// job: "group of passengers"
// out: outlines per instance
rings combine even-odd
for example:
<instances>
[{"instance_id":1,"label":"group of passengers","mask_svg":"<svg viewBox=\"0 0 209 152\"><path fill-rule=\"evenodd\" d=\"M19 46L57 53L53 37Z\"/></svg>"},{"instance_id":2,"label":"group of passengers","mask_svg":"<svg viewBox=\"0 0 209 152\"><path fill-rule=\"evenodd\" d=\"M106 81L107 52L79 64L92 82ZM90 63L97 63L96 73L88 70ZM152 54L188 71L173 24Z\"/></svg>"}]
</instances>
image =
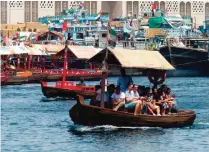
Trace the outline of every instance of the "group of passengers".
<instances>
[{"instance_id":1,"label":"group of passengers","mask_svg":"<svg viewBox=\"0 0 209 152\"><path fill-rule=\"evenodd\" d=\"M165 85L163 85L159 88L152 88L152 93L150 88L149 87L141 86L134 84L132 78L128 75L126 75L126 73L125 69L121 69L121 75L118 80L116 88L114 84L108 85L108 89L106 93L105 91L104 99L105 107L109 108L113 108L114 111L117 111L123 108L129 112L133 112L135 116L136 115L142 114L157 115L157 116L169 114L172 112L177 112L176 105L175 99L174 101L175 95L171 95L171 89L169 88ZM97 93L96 100L90 104L100 106L101 100L101 88L97 88Z\"/></svg>"}]
</instances>

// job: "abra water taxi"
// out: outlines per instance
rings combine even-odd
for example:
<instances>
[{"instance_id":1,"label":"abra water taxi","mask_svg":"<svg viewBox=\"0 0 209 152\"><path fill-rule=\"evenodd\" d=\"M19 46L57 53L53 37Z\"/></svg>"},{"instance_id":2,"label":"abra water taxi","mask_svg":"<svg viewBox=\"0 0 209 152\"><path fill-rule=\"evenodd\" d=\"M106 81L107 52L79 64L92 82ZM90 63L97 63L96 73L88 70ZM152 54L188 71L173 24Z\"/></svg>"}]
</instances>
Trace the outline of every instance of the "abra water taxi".
<instances>
[{"instance_id":1,"label":"abra water taxi","mask_svg":"<svg viewBox=\"0 0 209 152\"><path fill-rule=\"evenodd\" d=\"M106 84L107 80L106 81L107 72L106 65L115 65L120 66L124 68L136 68L146 70L153 70L151 69L160 70L174 70L173 66L168 63L159 52L155 51L141 51L127 50L123 49L123 50L118 49L105 48L101 52L97 54L88 61L94 64L94 62L101 63L105 63L103 67L102 91L101 101L101 105L100 107L87 104L84 99L82 95L78 95L77 104L72 107L69 111L70 116L72 121L76 124L91 126L100 125L128 126L134 126L161 127L166 128L179 127L183 127L192 125L195 119L196 115L194 111L190 110L180 110L176 113L173 113L169 115L161 116L145 115L143 114L139 115L135 115L124 110L118 111L104 107L104 97Z\"/></svg>"}]
</instances>

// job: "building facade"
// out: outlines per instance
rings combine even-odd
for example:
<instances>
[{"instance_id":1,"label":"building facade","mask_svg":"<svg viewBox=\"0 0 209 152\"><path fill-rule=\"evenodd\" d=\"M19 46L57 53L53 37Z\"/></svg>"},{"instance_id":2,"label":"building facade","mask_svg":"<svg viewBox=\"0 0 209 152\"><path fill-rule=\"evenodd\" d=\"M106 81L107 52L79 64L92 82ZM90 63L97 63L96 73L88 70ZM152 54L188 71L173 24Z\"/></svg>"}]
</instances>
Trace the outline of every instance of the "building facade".
<instances>
[{"instance_id":1,"label":"building facade","mask_svg":"<svg viewBox=\"0 0 209 152\"><path fill-rule=\"evenodd\" d=\"M17 22L21 23L26 22L37 22L39 17L48 16L60 15L60 13L63 9L67 9L79 7L81 5L81 1L1 1L0 5L1 9L1 24L16 24ZM107 14L113 17L125 16L129 13L139 15L144 11L151 10L153 1L85 1L85 7L89 12L91 14L96 14L101 10L103 14ZM175 15L179 14L184 17L188 16L196 19L196 25L202 25L204 20L209 18L209 0L205 1L181 0L183 1L169 1L156 1L157 5L157 8L163 9L167 11L168 15Z\"/></svg>"}]
</instances>

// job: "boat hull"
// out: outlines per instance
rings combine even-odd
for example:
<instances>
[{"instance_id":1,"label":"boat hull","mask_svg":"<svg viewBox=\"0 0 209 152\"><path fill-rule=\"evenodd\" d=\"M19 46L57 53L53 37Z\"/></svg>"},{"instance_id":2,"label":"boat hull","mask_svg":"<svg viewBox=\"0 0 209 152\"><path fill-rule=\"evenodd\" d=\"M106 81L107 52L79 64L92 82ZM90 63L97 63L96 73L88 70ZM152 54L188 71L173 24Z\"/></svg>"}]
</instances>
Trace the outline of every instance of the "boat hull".
<instances>
[{"instance_id":1,"label":"boat hull","mask_svg":"<svg viewBox=\"0 0 209 152\"><path fill-rule=\"evenodd\" d=\"M209 76L209 68L206 68L209 66L208 53L208 52L196 49L180 47L171 46L170 49L171 50L170 52L168 46L165 46L160 48L159 52L165 57L167 61L173 65L176 69L177 70L171 71L170 71L166 74L169 76Z\"/></svg>"},{"instance_id":2,"label":"boat hull","mask_svg":"<svg viewBox=\"0 0 209 152\"><path fill-rule=\"evenodd\" d=\"M42 86L42 91L43 95L47 97L48 98L52 98L61 97L66 98L75 99L77 94L83 95L85 99L89 99L93 98L96 94L95 92L89 92L79 91L66 89L53 87L47 86L43 86L43 85L41 82Z\"/></svg>"},{"instance_id":3,"label":"boat hull","mask_svg":"<svg viewBox=\"0 0 209 152\"><path fill-rule=\"evenodd\" d=\"M140 115L136 116L131 113L120 111L113 111L112 109L102 108L100 107L83 104L82 105L79 100L76 105L75 105L69 110L69 114L71 118L72 121L76 124L89 126L104 125L124 126L145 127L143 126L150 127L154 127L171 128L182 127L191 126L193 123L195 119L196 115L194 111L190 110L180 110L177 114L173 114L165 116Z\"/></svg>"}]
</instances>

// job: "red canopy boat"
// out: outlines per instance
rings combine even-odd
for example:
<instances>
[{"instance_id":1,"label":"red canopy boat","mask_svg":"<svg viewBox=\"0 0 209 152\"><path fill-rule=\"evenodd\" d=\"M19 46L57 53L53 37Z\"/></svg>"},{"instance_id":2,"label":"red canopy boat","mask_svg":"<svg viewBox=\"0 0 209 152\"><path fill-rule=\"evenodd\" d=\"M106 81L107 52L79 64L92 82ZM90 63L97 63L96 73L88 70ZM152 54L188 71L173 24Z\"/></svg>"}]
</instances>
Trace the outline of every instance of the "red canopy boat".
<instances>
[{"instance_id":1,"label":"red canopy boat","mask_svg":"<svg viewBox=\"0 0 209 152\"><path fill-rule=\"evenodd\" d=\"M63 55L64 53L64 67L63 71L60 71L62 75L62 81L57 81L55 85L56 86L48 86L47 82L42 81L41 83L42 89L43 94L47 97L61 97L76 98L76 94L81 94L85 97L83 98L92 98L96 93L95 88L94 86L90 86L74 85L74 83L69 81L66 81L66 77L69 75L74 76L78 76L79 78L79 79L84 76L89 75L91 76L91 73L87 71L68 71L68 57L77 58L77 56L68 48L67 41L66 42L65 47L60 53L59 51L59 55ZM85 53L88 53L88 50L85 52L85 50L81 50ZM102 73L100 72L100 74L95 75L97 76L101 75ZM81 53L82 55L82 52L80 52ZM84 47L83 49L85 49Z\"/></svg>"}]
</instances>

